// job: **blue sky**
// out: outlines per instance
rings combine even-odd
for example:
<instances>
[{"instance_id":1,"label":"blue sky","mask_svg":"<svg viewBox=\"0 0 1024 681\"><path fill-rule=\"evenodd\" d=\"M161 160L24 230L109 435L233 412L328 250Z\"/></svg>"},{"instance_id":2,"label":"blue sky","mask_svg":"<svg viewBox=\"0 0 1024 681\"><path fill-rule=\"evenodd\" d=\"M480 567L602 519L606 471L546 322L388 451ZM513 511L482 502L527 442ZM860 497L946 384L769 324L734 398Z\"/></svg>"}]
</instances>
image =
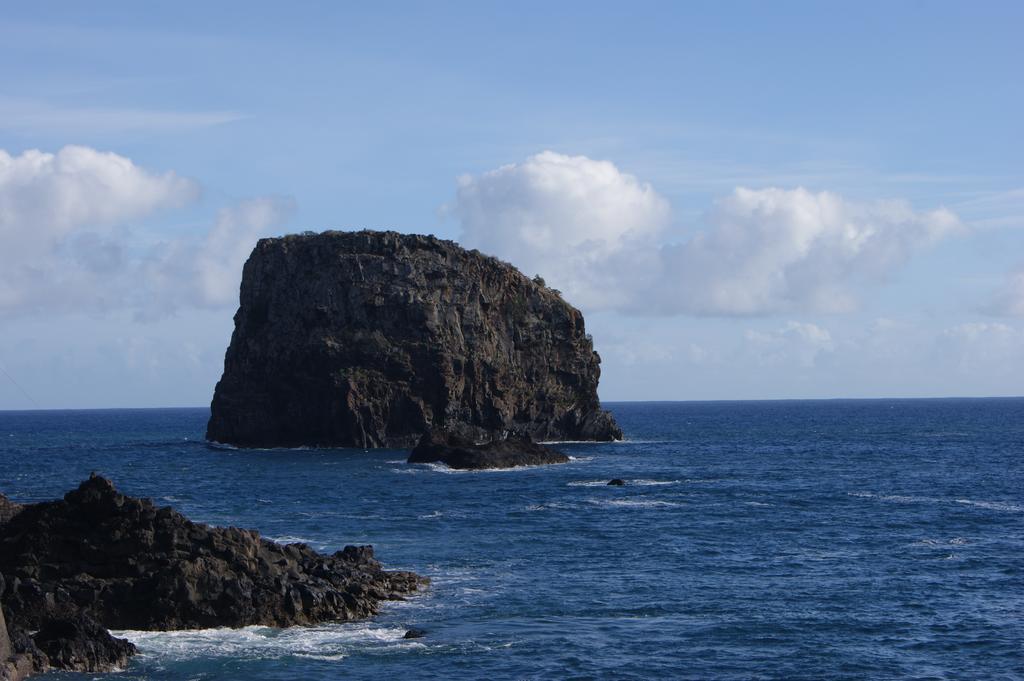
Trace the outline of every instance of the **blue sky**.
<instances>
[{"instance_id":1,"label":"blue sky","mask_svg":"<svg viewBox=\"0 0 1024 681\"><path fill-rule=\"evenodd\" d=\"M1024 90L1019 86L1024 8L1018 3L462 3L376 4L372 10L338 3L52 4L3 7L0 17L0 362L13 381L0 375L0 408L203 405L209 401L229 337L241 263L257 237L307 229L376 227L438 234L494 253L546 278L583 309L603 360L603 399L729 399L1020 394L1024 370Z\"/></svg>"}]
</instances>

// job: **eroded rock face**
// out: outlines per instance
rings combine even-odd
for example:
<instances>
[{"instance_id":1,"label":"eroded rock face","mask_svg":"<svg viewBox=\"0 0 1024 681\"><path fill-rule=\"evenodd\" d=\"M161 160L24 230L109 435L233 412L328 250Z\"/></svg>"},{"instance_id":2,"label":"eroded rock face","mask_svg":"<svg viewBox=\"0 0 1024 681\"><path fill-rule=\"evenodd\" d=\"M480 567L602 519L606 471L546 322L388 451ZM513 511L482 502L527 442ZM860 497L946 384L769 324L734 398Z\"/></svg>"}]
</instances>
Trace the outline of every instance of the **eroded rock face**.
<instances>
[{"instance_id":1,"label":"eroded rock face","mask_svg":"<svg viewBox=\"0 0 1024 681\"><path fill-rule=\"evenodd\" d=\"M500 439L510 433L538 440L608 440L622 438L611 414L601 409L597 395L600 360L585 330L583 316L556 292L536 283L508 264L433 237L366 231L298 235L259 241L244 268L240 304L222 378L215 389L207 438L240 446L294 446L413 447L423 434L437 428L477 441Z\"/></svg>"},{"instance_id":2,"label":"eroded rock face","mask_svg":"<svg viewBox=\"0 0 1024 681\"><path fill-rule=\"evenodd\" d=\"M408 463L443 463L453 469L476 470L563 463L569 462L569 457L551 448L532 441L524 437L511 437L479 444L442 431L436 431L424 435L409 456Z\"/></svg>"},{"instance_id":3,"label":"eroded rock face","mask_svg":"<svg viewBox=\"0 0 1024 681\"><path fill-rule=\"evenodd\" d=\"M88 672L110 671L124 667L137 651L135 645L124 639L116 638L89 616L80 614L74 617L48 620L32 637L35 644L46 657L48 665L56 669L71 671Z\"/></svg>"},{"instance_id":4,"label":"eroded rock face","mask_svg":"<svg viewBox=\"0 0 1024 681\"><path fill-rule=\"evenodd\" d=\"M398 599L417 590L426 581L411 572L386 572L374 558L372 548L350 546L328 557L300 544L282 546L261 538L256 531L211 527L191 522L170 508L120 494L109 481L95 475L59 501L25 505L18 514L0 526L0 571L5 577L0 597L12 628L21 633L12 637L12 649L34 657L36 669L57 668L97 672L121 665L134 650L129 642L110 637L104 628L160 630L253 625L283 626L359 619L375 614L384 599ZM27 639L25 631L38 631Z\"/></svg>"}]
</instances>

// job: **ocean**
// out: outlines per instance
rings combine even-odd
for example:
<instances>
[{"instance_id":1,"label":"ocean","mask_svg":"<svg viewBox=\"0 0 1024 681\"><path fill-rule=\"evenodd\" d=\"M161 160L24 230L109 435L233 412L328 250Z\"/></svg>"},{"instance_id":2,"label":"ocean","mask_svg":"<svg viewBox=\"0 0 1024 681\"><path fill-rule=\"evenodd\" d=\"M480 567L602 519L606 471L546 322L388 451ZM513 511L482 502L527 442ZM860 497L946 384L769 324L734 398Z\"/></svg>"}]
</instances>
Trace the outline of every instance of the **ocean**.
<instances>
[{"instance_id":1,"label":"ocean","mask_svg":"<svg viewBox=\"0 0 1024 681\"><path fill-rule=\"evenodd\" d=\"M441 466L404 464L406 452L394 450L235 450L210 446L202 441L208 409L0 412L0 491L23 502L58 498L94 471L110 477L123 492L172 506L198 522L253 528L279 542L302 542L328 552L350 544L372 544L386 567L414 570L434 580L421 596L387 605L372 621L281 630L259 627L178 632L118 632L136 642L141 652L116 679L587 679L1024 679L1024 399L983 399L645 403L607 403L628 437L621 443L564 443L570 464L494 472L453 472ZM402 639L410 626L428 631L423 639ZM101 675L60 674L42 679L105 678ZM626 486L609 487L610 478L623 478Z\"/></svg>"}]
</instances>

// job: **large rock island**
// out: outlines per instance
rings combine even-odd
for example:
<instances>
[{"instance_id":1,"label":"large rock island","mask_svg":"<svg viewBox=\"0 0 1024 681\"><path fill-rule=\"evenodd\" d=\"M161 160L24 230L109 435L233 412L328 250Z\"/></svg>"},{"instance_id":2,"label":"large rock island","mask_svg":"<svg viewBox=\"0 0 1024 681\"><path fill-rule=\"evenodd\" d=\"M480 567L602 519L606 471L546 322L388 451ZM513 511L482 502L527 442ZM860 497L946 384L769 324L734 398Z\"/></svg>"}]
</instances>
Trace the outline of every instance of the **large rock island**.
<instances>
[{"instance_id":1,"label":"large rock island","mask_svg":"<svg viewBox=\"0 0 1024 681\"><path fill-rule=\"evenodd\" d=\"M349 447L413 447L424 433L441 430L476 443L516 436L539 440L619 440L622 433L609 413L601 409L597 394L600 361L580 313L540 280L531 280L507 263L434 237L384 231L310 233L260 240L244 267L239 307L223 373L214 393L207 437L212 441L250 447L336 446Z\"/></svg>"},{"instance_id":2,"label":"large rock island","mask_svg":"<svg viewBox=\"0 0 1024 681\"><path fill-rule=\"evenodd\" d=\"M325 556L302 544L278 545L250 530L212 527L190 521L174 510L119 493L109 481L95 475L60 500L26 505L12 504L0 494L0 624L5 612L10 639L0 632L0 679L23 677L25 673L51 668L84 671L103 671L122 666L136 650L130 642L110 636L105 628L159 630L255 625L286 626L361 619L377 613L381 602L411 594L427 581L410 572L385 571L374 558L371 546L352 546Z\"/></svg>"}]
</instances>

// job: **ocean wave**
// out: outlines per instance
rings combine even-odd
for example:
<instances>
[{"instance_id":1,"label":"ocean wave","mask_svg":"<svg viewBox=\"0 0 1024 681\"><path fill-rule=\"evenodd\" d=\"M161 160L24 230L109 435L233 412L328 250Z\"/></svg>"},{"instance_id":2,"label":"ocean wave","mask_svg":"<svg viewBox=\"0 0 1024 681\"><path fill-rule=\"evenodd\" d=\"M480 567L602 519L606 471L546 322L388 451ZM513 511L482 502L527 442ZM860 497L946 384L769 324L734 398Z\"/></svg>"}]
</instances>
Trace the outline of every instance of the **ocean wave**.
<instances>
[{"instance_id":1,"label":"ocean wave","mask_svg":"<svg viewBox=\"0 0 1024 681\"><path fill-rule=\"evenodd\" d=\"M968 540L962 537L955 537L949 540L941 539L936 539L926 538L912 542L911 546L929 546L964 545L969 544Z\"/></svg>"},{"instance_id":2,"label":"ocean wave","mask_svg":"<svg viewBox=\"0 0 1024 681\"><path fill-rule=\"evenodd\" d=\"M283 535L284 536L268 537L264 537L273 542L284 545L291 544L306 544L312 546L320 545L313 540L297 536Z\"/></svg>"},{"instance_id":3,"label":"ocean wave","mask_svg":"<svg viewBox=\"0 0 1024 681\"><path fill-rule=\"evenodd\" d=\"M1003 502L965 499L954 499L955 503L983 508L993 510L1012 512L1024 512L1024 506Z\"/></svg>"},{"instance_id":4,"label":"ocean wave","mask_svg":"<svg viewBox=\"0 0 1024 681\"><path fill-rule=\"evenodd\" d=\"M550 510L560 510L572 508L575 508L575 505L562 502L549 502L547 503L543 503L531 504L524 507L523 510L529 512L534 512Z\"/></svg>"},{"instance_id":5,"label":"ocean wave","mask_svg":"<svg viewBox=\"0 0 1024 681\"><path fill-rule=\"evenodd\" d=\"M605 507L648 508L659 508L678 507L683 505L682 503L660 500L636 499L588 499L587 502L594 505Z\"/></svg>"},{"instance_id":6,"label":"ocean wave","mask_svg":"<svg viewBox=\"0 0 1024 681\"><path fill-rule=\"evenodd\" d=\"M409 464L409 469L399 469L413 472L430 473L430 472L448 474L478 474L511 473L537 469L547 468L551 466L562 465L568 465L553 463L549 464L527 465L504 468L470 469L455 469L441 463L417 463ZM401 472L397 470L394 472Z\"/></svg>"},{"instance_id":7,"label":"ocean wave","mask_svg":"<svg viewBox=\"0 0 1024 681\"><path fill-rule=\"evenodd\" d=\"M624 482L630 486L665 486L679 484L681 480L664 480L642 479L625 479ZM610 480L606 479L600 480L570 481L565 485L576 487L607 487Z\"/></svg>"},{"instance_id":8,"label":"ocean wave","mask_svg":"<svg viewBox=\"0 0 1024 681\"><path fill-rule=\"evenodd\" d=\"M260 626L250 626L237 629L225 628L160 632L127 630L110 632L116 636L126 638L138 647L141 655L159 658L184 659L199 657L229 657L251 659L272 659L292 656L337 661L355 652L391 651L426 647L423 643L403 639L406 629L402 628L349 623L323 625L311 627L291 627L282 629Z\"/></svg>"},{"instance_id":9,"label":"ocean wave","mask_svg":"<svg viewBox=\"0 0 1024 681\"><path fill-rule=\"evenodd\" d=\"M998 511L1019 513L1024 511L1024 506L1006 502L979 500L960 498L953 499L921 496L878 494L869 492L847 492L848 496L877 499L883 501L902 503L954 503Z\"/></svg>"}]
</instances>

